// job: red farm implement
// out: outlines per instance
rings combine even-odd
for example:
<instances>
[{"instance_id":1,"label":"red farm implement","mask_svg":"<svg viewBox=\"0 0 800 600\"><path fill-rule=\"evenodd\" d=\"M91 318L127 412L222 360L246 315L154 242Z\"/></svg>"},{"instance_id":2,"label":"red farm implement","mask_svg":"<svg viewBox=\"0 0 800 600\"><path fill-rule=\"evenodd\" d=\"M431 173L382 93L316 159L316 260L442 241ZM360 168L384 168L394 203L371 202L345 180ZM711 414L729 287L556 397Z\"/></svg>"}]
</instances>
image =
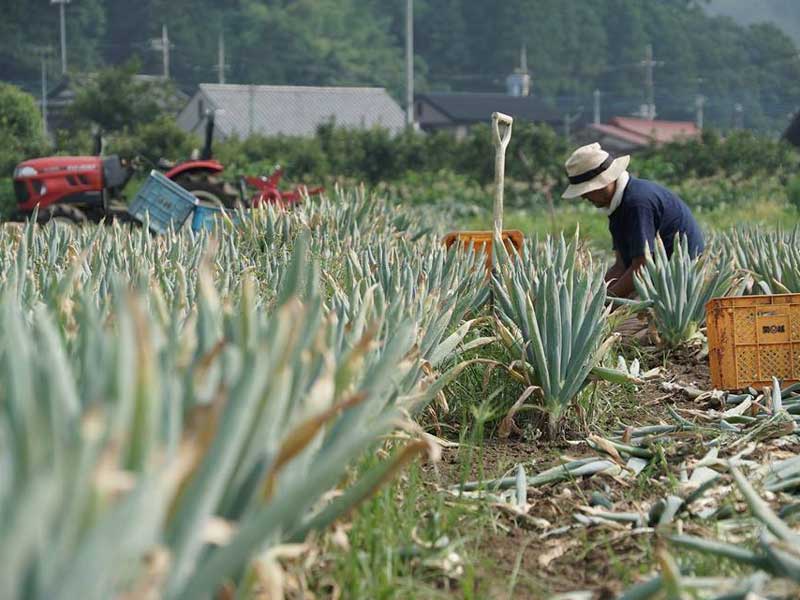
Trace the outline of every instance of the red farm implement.
<instances>
[{"instance_id":1,"label":"red farm implement","mask_svg":"<svg viewBox=\"0 0 800 600\"><path fill-rule=\"evenodd\" d=\"M283 176L283 171L279 166L270 176L244 176L242 179L246 185L256 189L257 193L252 197L250 202L251 206L255 208L267 204L272 204L287 207L300 203L304 196L312 196L320 194L325 191L323 187L308 188L305 186L299 186L289 191L282 191L277 188Z\"/></svg>"}]
</instances>

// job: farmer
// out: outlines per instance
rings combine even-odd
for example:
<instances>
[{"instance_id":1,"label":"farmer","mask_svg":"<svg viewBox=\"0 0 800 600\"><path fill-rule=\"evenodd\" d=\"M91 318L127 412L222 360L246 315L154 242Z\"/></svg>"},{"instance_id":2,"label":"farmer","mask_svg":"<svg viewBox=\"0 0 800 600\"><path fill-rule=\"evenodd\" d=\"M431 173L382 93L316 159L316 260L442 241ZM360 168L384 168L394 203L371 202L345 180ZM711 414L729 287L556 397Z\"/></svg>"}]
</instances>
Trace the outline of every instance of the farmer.
<instances>
[{"instance_id":1,"label":"farmer","mask_svg":"<svg viewBox=\"0 0 800 600\"><path fill-rule=\"evenodd\" d=\"M633 177L626 171L631 157L625 156L613 159L597 142L577 149L570 157L565 165L570 184L561 197L568 199L582 197L607 214L615 255L615 263L604 276L609 285L609 294L619 297L630 297L634 291L633 275L645 263L645 247L653 250L657 234L662 239L668 256L672 254L675 236L679 233L686 237L691 255L696 256L704 250L703 235L689 208L675 193L653 182Z\"/></svg>"}]
</instances>

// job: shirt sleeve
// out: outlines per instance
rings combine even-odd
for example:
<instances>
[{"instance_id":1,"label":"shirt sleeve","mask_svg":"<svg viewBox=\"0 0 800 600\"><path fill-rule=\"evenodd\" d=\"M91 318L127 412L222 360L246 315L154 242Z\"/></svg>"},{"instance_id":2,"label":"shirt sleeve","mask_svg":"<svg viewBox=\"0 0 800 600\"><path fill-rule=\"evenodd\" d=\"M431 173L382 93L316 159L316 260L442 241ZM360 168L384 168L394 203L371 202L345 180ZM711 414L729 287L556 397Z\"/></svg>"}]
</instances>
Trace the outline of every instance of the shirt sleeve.
<instances>
[{"instance_id":1,"label":"shirt sleeve","mask_svg":"<svg viewBox=\"0 0 800 600\"><path fill-rule=\"evenodd\" d=\"M655 245L656 228L655 227L655 218L652 210L646 206L636 206L630 213L626 229L626 233L628 237L628 244L631 259L645 256L645 247L648 246L652 252Z\"/></svg>"}]
</instances>

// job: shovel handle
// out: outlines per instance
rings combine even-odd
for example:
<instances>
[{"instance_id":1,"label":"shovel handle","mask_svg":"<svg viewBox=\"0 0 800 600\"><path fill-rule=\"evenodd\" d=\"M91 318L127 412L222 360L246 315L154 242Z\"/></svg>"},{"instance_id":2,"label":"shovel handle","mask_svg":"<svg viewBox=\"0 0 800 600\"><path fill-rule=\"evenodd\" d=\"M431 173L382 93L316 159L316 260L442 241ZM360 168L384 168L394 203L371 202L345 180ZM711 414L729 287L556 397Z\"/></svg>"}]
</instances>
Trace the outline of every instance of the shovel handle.
<instances>
[{"instance_id":1,"label":"shovel handle","mask_svg":"<svg viewBox=\"0 0 800 600\"><path fill-rule=\"evenodd\" d=\"M505 166L505 154L512 135L513 117L495 111L492 115L492 125L495 149L495 192L493 216L494 223L495 235L500 236L502 232L503 210L503 197ZM500 128L501 124L505 126L505 130L501 133Z\"/></svg>"},{"instance_id":2,"label":"shovel handle","mask_svg":"<svg viewBox=\"0 0 800 600\"><path fill-rule=\"evenodd\" d=\"M513 118L500 112L494 112L492 115L492 125L494 137L494 144L496 148L501 148L505 150L510 142L513 124ZM505 128L501 134L500 125L504 125Z\"/></svg>"}]
</instances>

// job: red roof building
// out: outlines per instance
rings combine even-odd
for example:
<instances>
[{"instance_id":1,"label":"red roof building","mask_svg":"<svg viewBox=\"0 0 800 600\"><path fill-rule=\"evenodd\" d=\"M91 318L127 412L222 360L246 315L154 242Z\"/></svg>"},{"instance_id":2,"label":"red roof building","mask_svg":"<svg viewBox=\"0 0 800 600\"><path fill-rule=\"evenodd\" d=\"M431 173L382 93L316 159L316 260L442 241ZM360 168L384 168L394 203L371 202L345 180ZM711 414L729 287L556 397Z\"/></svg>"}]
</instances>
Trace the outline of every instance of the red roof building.
<instances>
[{"instance_id":1,"label":"red roof building","mask_svg":"<svg viewBox=\"0 0 800 600\"><path fill-rule=\"evenodd\" d=\"M695 123L686 121L669 121L653 120L631 117L614 117L607 123L589 124L581 137L586 143L593 142L599 142L604 148L612 153L631 153L649 146L698 138L701 134Z\"/></svg>"}]
</instances>

